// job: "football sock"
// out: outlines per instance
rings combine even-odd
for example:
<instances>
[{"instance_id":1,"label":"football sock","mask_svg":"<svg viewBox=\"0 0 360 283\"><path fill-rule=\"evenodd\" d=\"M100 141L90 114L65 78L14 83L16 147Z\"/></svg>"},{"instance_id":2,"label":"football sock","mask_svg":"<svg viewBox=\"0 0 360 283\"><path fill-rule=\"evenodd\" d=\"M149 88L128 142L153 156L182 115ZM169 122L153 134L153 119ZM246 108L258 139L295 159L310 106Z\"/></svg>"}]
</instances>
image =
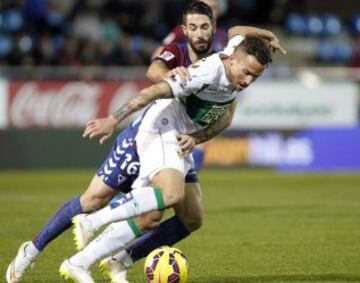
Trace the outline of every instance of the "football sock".
<instances>
[{"instance_id":1,"label":"football sock","mask_svg":"<svg viewBox=\"0 0 360 283\"><path fill-rule=\"evenodd\" d=\"M110 223L124 220L132 217L137 216L150 211L156 210L160 210L165 208L162 194L159 188L147 187L141 187L127 194L121 199L112 203L106 207L94 213L88 215L87 218L91 223L92 228L95 230L99 229L102 226Z\"/></svg>"},{"instance_id":2,"label":"football sock","mask_svg":"<svg viewBox=\"0 0 360 283\"><path fill-rule=\"evenodd\" d=\"M193 152L194 164L195 169L198 173L201 168L202 168L204 159L204 150L196 148L195 149Z\"/></svg>"},{"instance_id":3,"label":"football sock","mask_svg":"<svg viewBox=\"0 0 360 283\"><path fill-rule=\"evenodd\" d=\"M190 233L183 223L176 215L162 222L159 226L152 230L144 234L128 247L123 251L112 257L116 260L121 261L124 265L129 267L132 263L137 261L142 258L147 256L151 251L159 247L166 245L171 246L178 242L187 237Z\"/></svg>"},{"instance_id":4,"label":"football sock","mask_svg":"<svg viewBox=\"0 0 360 283\"><path fill-rule=\"evenodd\" d=\"M111 256L111 257L113 260L122 262L125 266L125 267L130 268L133 263L133 261L131 257L128 253L127 250L123 250L118 253L114 255Z\"/></svg>"},{"instance_id":5,"label":"football sock","mask_svg":"<svg viewBox=\"0 0 360 283\"><path fill-rule=\"evenodd\" d=\"M42 251L48 243L54 239L72 225L72 218L77 215L82 213L82 210L80 202L80 197L75 197L64 204L57 212L42 229L38 235L32 240L34 244L39 251Z\"/></svg>"},{"instance_id":6,"label":"football sock","mask_svg":"<svg viewBox=\"0 0 360 283\"><path fill-rule=\"evenodd\" d=\"M39 251L35 245L34 246L33 242L29 242L29 243L30 244L26 245L25 250L26 255L30 256L32 258L36 258L36 257L39 253Z\"/></svg>"},{"instance_id":7,"label":"football sock","mask_svg":"<svg viewBox=\"0 0 360 283\"><path fill-rule=\"evenodd\" d=\"M106 228L98 237L87 245L83 250L79 252L69 259L71 263L76 266L82 266L86 268L93 264L96 260L101 259L119 249L123 248L128 243L138 237L142 234L141 230L138 228L133 220L127 220L129 221L124 221L113 223Z\"/></svg>"}]
</instances>

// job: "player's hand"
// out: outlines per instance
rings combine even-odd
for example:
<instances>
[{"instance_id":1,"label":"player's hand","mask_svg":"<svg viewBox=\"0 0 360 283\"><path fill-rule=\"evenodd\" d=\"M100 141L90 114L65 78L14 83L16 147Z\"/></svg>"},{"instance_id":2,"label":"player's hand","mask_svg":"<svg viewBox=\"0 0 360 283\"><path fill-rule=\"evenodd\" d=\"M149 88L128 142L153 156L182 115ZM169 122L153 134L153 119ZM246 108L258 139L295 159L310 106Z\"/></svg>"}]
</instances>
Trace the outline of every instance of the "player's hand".
<instances>
[{"instance_id":1,"label":"player's hand","mask_svg":"<svg viewBox=\"0 0 360 283\"><path fill-rule=\"evenodd\" d=\"M112 135L114 131L116 125L118 121L115 117L111 115L105 118L102 118L89 121L86 125L86 127L83 133L83 138L87 138L92 139L96 137L100 137L100 144L104 144Z\"/></svg>"},{"instance_id":2,"label":"player's hand","mask_svg":"<svg viewBox=\"0 0 360 283\"><path fill-rule=\"evenodd\" d=\"M264 34L261 34L260 32L259 36L260 36L267 40L271 48L272 48L274 52L277 51L281 52L282 54L286 54L287 52L280 44L280 42L276 35L270 31L264 30Z\"/></svg>"},{"instance_id":3,"label":"player's hand","mask_svg":"<svg viewBox=\"0 0 360 283\"><path fill-rule=\"evenodd\" d=\"M181 82L182 85L186 85L186 82L191 80L191 76L188 70L188 69L183 66L181 66L173 69L166 73L166 78L169 78L174 76L179 75Z\"/></svg>"},{"instance_id":4,"label":"player's hand","mask_svg":"<svg viewBox=\"0 0 360 283\"><path fill-rule=\"evenodd\" d=\"M186 156L191 153L194 149L196 145L195 140L192 136L188 135L181 134L177 136L177 140L178 140L180 146L180 150L179 154Z\"/></svg>"},{"instance_id":5,"label":"player's hand","mask_svg":"<svg viewBox=\"0 0 360 283\"><path fill-rule=\"evenodd\" d=\"M271 39L270 37L269 44L271 48L273 48L274 53L276 51L282 52L280 53L285 54L288 52L280 45L280 42L278 38L273 34L271 35L273 35Z\"/></svg>"}]
</instances>

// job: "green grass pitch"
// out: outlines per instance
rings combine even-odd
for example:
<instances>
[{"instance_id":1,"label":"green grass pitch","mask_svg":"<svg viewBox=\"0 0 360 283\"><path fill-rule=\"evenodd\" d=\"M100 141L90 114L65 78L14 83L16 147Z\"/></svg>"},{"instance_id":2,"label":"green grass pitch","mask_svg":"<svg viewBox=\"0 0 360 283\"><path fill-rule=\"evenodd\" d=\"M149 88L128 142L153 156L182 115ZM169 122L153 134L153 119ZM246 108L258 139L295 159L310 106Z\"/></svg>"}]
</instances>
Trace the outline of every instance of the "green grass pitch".
<instances>
[{"instance_id":1,"label":"green grass pitch","mask_svg":"<svg viewBox=\"0 0 360 283\"><path fill-rule=\"evenodd\" d=\"M337 174L331 175L311 174L307 175L295 174L280 175L266 170L213 170L203 170L201 177L204 196L205 222L201 229L177 245L188 257L190 265L190 282L197 283L280 282L360 282L360 175L352 174ZM72 171L28 171L0 172L0 254L1 282L5 282L5 273L7 266L15 255L19 246L23 241L31 239L61 204L72 196L82 192L93 174L92 170ZM71 233L68 231L49 246L38 259L34 270L27 273L22 282L62 282L59 278L58 269L61 262L74 253ZM129 278L130 282L138 283L145 282L143 275L143 260L130 271ZM93 272L96 282L107 282L102 279L95 265Z\"/></svg>"}]
</instances>

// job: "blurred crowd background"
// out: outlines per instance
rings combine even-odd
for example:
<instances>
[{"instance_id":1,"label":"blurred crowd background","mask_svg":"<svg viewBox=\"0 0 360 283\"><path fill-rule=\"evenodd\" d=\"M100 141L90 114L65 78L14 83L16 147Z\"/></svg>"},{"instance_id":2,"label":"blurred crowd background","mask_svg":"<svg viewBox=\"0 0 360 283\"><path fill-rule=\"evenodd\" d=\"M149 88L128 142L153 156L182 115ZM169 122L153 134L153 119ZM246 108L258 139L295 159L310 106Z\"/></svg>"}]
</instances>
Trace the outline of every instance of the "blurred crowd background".
<instances>
[{"instance_id":1,"label":"blurred crowd background","mask_svg":"<svg viewBox=\"0 0 360 283\"><path fill-rule=\"evenodd\" d=\"M49 65L72 66L92 66L96 65L111 66L140 66L149 64L150 56L174 26L181 23L181 12L187 0L75 0L71 1L47 0L1 0L0 5L0 65L19 66ZM290 53L275 63L281 64L285 61L287 65L307 64L314 65L347 65L353 67L360 67L360 0L345 0L340 3L337 1L311 0L220 0L218 26L226 29L233 25L253 25L274 30Z\"/></svg>"},{"instance_id":2,"label":"blurred crowd background","mask_svg":"<svg viewBox=\"0 0 360 283\"><path fill-rule=\"evenodd\" d=\"M111 114L120 105L150 83L145 74L152 54L175 27L181 23L183 9L189 0L0 0L0 168L61 168L98 166L98 162L107 154L107 147L99 147L80 138L80 133L87 121ZM206 166L229 166L270 167L282 171L360 171L360 0L241 0L214 0L218 5L218 26L221 42L226 42L226 29L235 25L249 25L269 29L278 36L282 45L287 51L287 55L275 55L274 61L259 81L246 91L246 98L238 106L231 126L221 137L210 142L206 147L205 162Z\"/></svg>"}]
</instances>

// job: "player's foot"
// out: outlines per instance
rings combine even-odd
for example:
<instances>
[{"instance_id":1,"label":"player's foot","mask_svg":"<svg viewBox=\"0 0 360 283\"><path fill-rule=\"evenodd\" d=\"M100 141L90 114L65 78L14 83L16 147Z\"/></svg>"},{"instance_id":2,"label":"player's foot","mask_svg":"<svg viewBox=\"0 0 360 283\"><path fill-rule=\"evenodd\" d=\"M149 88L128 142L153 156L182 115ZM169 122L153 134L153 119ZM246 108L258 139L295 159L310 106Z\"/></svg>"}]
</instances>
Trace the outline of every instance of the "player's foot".
<instances>
[{"instance_id":1,"label":"player's foot","mask_svg":"<svg viewBox=\"0 0 360 283\"><path fill-rule=\"evenodd\" d=\"M109 279L111 283L130 283L126 279L127 272L128 268L120 261L118 261L111 257L108 257L101 261L100 265L99 266L102 273L107 279Z\"/></svg>"},{"instance_id":2,"label":"player's foot","mask_svg":"<svg viewBox=\"0 0 360 283\"><path fill-rule=\"evenodd\" d=\"M72 218L72 222L74 226L73 229L74 238L76 249L79 251L83 249L94 235L95 231L92 227L91 223L87 218L87 214L81 214Z\"/></svg>"},{"instance_id":3,"label":"player's foot","mask_svg":"<svg viewBox=\"0 0 360 283\"><path fill-rule=\"evenodd\" d=\"M72 265L68 259L61 264L59 271L61 277L67 280L72 280L73 282L82 283L95 283L95 282L92 278L90 272L87 268L78 266Z\"/></svg>"},{"instance_id":4,"label":"player's foot","mask_svg":"<svg viewBox=\"0 0 360 283\"><path fill-rule=\"evenodd\" d=\"M35 262L35 258L29 256L29 255L26 250L28 245L32 242L29 241L22 244L19 249L17 255L13 261L12 261L7 270L6 274L6 278L8 283L15 283L20 282L21 279L23 275L27 268L32 267L34 266Z\"/></svg>"}]
</instances>

